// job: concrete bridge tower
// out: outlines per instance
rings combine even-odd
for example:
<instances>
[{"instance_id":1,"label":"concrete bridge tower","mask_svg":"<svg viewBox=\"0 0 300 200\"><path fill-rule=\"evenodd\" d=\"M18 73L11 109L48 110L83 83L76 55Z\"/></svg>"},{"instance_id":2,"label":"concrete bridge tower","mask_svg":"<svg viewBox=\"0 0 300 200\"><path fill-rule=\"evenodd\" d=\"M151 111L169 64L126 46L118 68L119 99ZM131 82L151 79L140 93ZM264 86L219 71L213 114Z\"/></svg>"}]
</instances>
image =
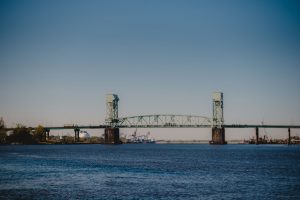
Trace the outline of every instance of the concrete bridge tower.
<instances>
[{"instance_id":1,"label":"concrete bridge tower","mask_svg":"<svg viewBox=\"0 0 300 200\"><path fill-rule=\"evenodd\" d=\"M118 122L118 103L119 99L117 95L115 94L107 94L106 97L106 118L105 120L107 125L108 125L107 129L106 127L104 132L105 138L105 143L110 144L118 144L119 142L119 128L116 128L116 126Z\"/></svg>"},{"instance_id":2,"label":"concrete bridge tower","mask_svg":"<svg viewBox=\"0 0 300 200\"><path fill-rule=\"evenodd\" d=\"M214 92L212 98L213 96L213 113L212 132L212 139L210 142L210 144L227 144L227 142L225 140L225 129L223 126L224 122L223 109L223 93L221 92Z\"/></svg>"}]
</instances>

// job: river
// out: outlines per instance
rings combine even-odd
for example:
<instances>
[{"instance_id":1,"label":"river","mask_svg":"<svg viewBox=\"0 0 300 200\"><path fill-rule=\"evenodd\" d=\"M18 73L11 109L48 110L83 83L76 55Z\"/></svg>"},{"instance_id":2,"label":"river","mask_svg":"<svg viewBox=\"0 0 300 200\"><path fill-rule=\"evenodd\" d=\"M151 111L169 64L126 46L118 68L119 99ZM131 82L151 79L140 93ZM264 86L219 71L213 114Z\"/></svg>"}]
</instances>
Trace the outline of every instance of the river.
<instances>
[{"instance_id":1,"label":"river","mask_svg":"<svg viewBox=\"0 0 300 200\"><path fill-rule=\"evenodd\" d=\"M300 199L300 145L224 145L220 146L200 144L135 144L113 145L4 145L0 146L0 199L173 199Z\"/></svg>"}]
</instances>

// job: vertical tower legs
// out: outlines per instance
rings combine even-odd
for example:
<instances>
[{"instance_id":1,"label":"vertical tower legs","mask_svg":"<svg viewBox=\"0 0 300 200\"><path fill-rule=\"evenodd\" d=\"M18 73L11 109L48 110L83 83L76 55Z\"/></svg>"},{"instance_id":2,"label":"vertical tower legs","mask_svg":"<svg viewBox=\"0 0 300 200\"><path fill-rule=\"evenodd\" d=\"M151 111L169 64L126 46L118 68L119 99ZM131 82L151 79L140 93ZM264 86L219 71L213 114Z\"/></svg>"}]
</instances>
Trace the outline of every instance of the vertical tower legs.
<instances>
[{"instance_id":1,"label":"vertical tower legs","mask_svg":"<svg viewBox=\"0 0 300 200\"><path fill-rule=\"evenodd\" d=\"M213 144L218 144L222 145L223 144L227 144L227 142L225 140L225 129L224 127L220 128L214 127L212 129L212 140L208 143Z\"/></svg>"},{"instance_id":2,"label":"vertical tower legs","mask_svg":"<svg viewBox=\"0 0 300 200\"><path fill-rule=\"evenodd\" d=\"M223 110L223 93L221 92L214 92L212 97L213 99L213 109L212 128L212 140L208 143L213 144L218 144L222 145L223 144L227 144L227 142L225 140L225 129L223 126L224 121Z\"/></svg>"},{"instance_id":3,"label":"vertical tower legs","mask_svg":"<svg viewBox=\"0 0 300 200\"><path fill-rule=\"evenodd\" d=\"M115 94L107 94L106 99L106 118L105 120L108 125L108 126L104 131L105 140L105 144L120 144L119 133L119 128L115 128L118 123L118 103L119 99L117 95Z\"/></svg>"},{"instance_id":4,"label":"vertical tower legs","mask_svg":"<svg viewBox=\"0 0 300 200\"><path fill-rule=\"evenodd\" d=\"M120 144L119 135L119 128L108 127L107 129L106 127L104 133L105 137L105 144Z\"/></svg>"}]
</instances>

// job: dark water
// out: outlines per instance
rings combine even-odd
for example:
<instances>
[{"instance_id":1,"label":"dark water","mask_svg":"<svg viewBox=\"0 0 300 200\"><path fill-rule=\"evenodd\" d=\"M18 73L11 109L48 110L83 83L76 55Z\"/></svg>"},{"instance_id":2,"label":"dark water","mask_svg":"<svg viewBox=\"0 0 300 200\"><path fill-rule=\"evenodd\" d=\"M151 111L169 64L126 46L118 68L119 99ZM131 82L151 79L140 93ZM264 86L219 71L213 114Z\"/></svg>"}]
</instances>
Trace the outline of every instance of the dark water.
<instances>
[{"instance_id":1,"label":"dark water","mask_svg":"<svg viewBox=\"0 0 300 200\"><path fill-rule=\"evenodd\" d=\"M0 146L0 199L300 199L300 146L272 145L227 145L221 146L199 145L166 145L154 144L144 145L133 144L116 146L104 145L42 145L24 146L20 145Z\"/></svg>"}]
</instances>

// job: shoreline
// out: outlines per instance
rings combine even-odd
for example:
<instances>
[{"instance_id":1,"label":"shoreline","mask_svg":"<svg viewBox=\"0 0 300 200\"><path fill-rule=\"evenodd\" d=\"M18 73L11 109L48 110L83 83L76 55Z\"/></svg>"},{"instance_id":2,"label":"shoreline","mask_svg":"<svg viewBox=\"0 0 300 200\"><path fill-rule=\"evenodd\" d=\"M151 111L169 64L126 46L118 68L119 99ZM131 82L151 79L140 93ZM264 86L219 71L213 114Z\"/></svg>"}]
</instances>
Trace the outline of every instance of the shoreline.
<instances>
[{"instance_id":1,"label":"shoreline","mask_svg":"<svg viewBox=\"0 0 300 200\"><path fill-rule=\"evenodd\" d=\"M156 145L171 144L186 144L197 145L195 144L202 145L209 145L209 142L203 141L157 141L159 142L149 144L145 143L138 143L140 144L132 143L125 143L115 144L97 143L46 143L28 144L17 143L7 144L0 144L0 146L17 145L122 145L120 144L129 145L140 145L138 144L147 145L153 145L158 144ZM249 143L241 143L233 141L227 141L227 145L255 145L257 144ZM261 143L257 145L289 145L286 143ZM293 144L288 144L291 145L300 145L299 143L295 143ZM217 144L213 144L218 146L220 146Z\"/></svg>"}]
</instances>

